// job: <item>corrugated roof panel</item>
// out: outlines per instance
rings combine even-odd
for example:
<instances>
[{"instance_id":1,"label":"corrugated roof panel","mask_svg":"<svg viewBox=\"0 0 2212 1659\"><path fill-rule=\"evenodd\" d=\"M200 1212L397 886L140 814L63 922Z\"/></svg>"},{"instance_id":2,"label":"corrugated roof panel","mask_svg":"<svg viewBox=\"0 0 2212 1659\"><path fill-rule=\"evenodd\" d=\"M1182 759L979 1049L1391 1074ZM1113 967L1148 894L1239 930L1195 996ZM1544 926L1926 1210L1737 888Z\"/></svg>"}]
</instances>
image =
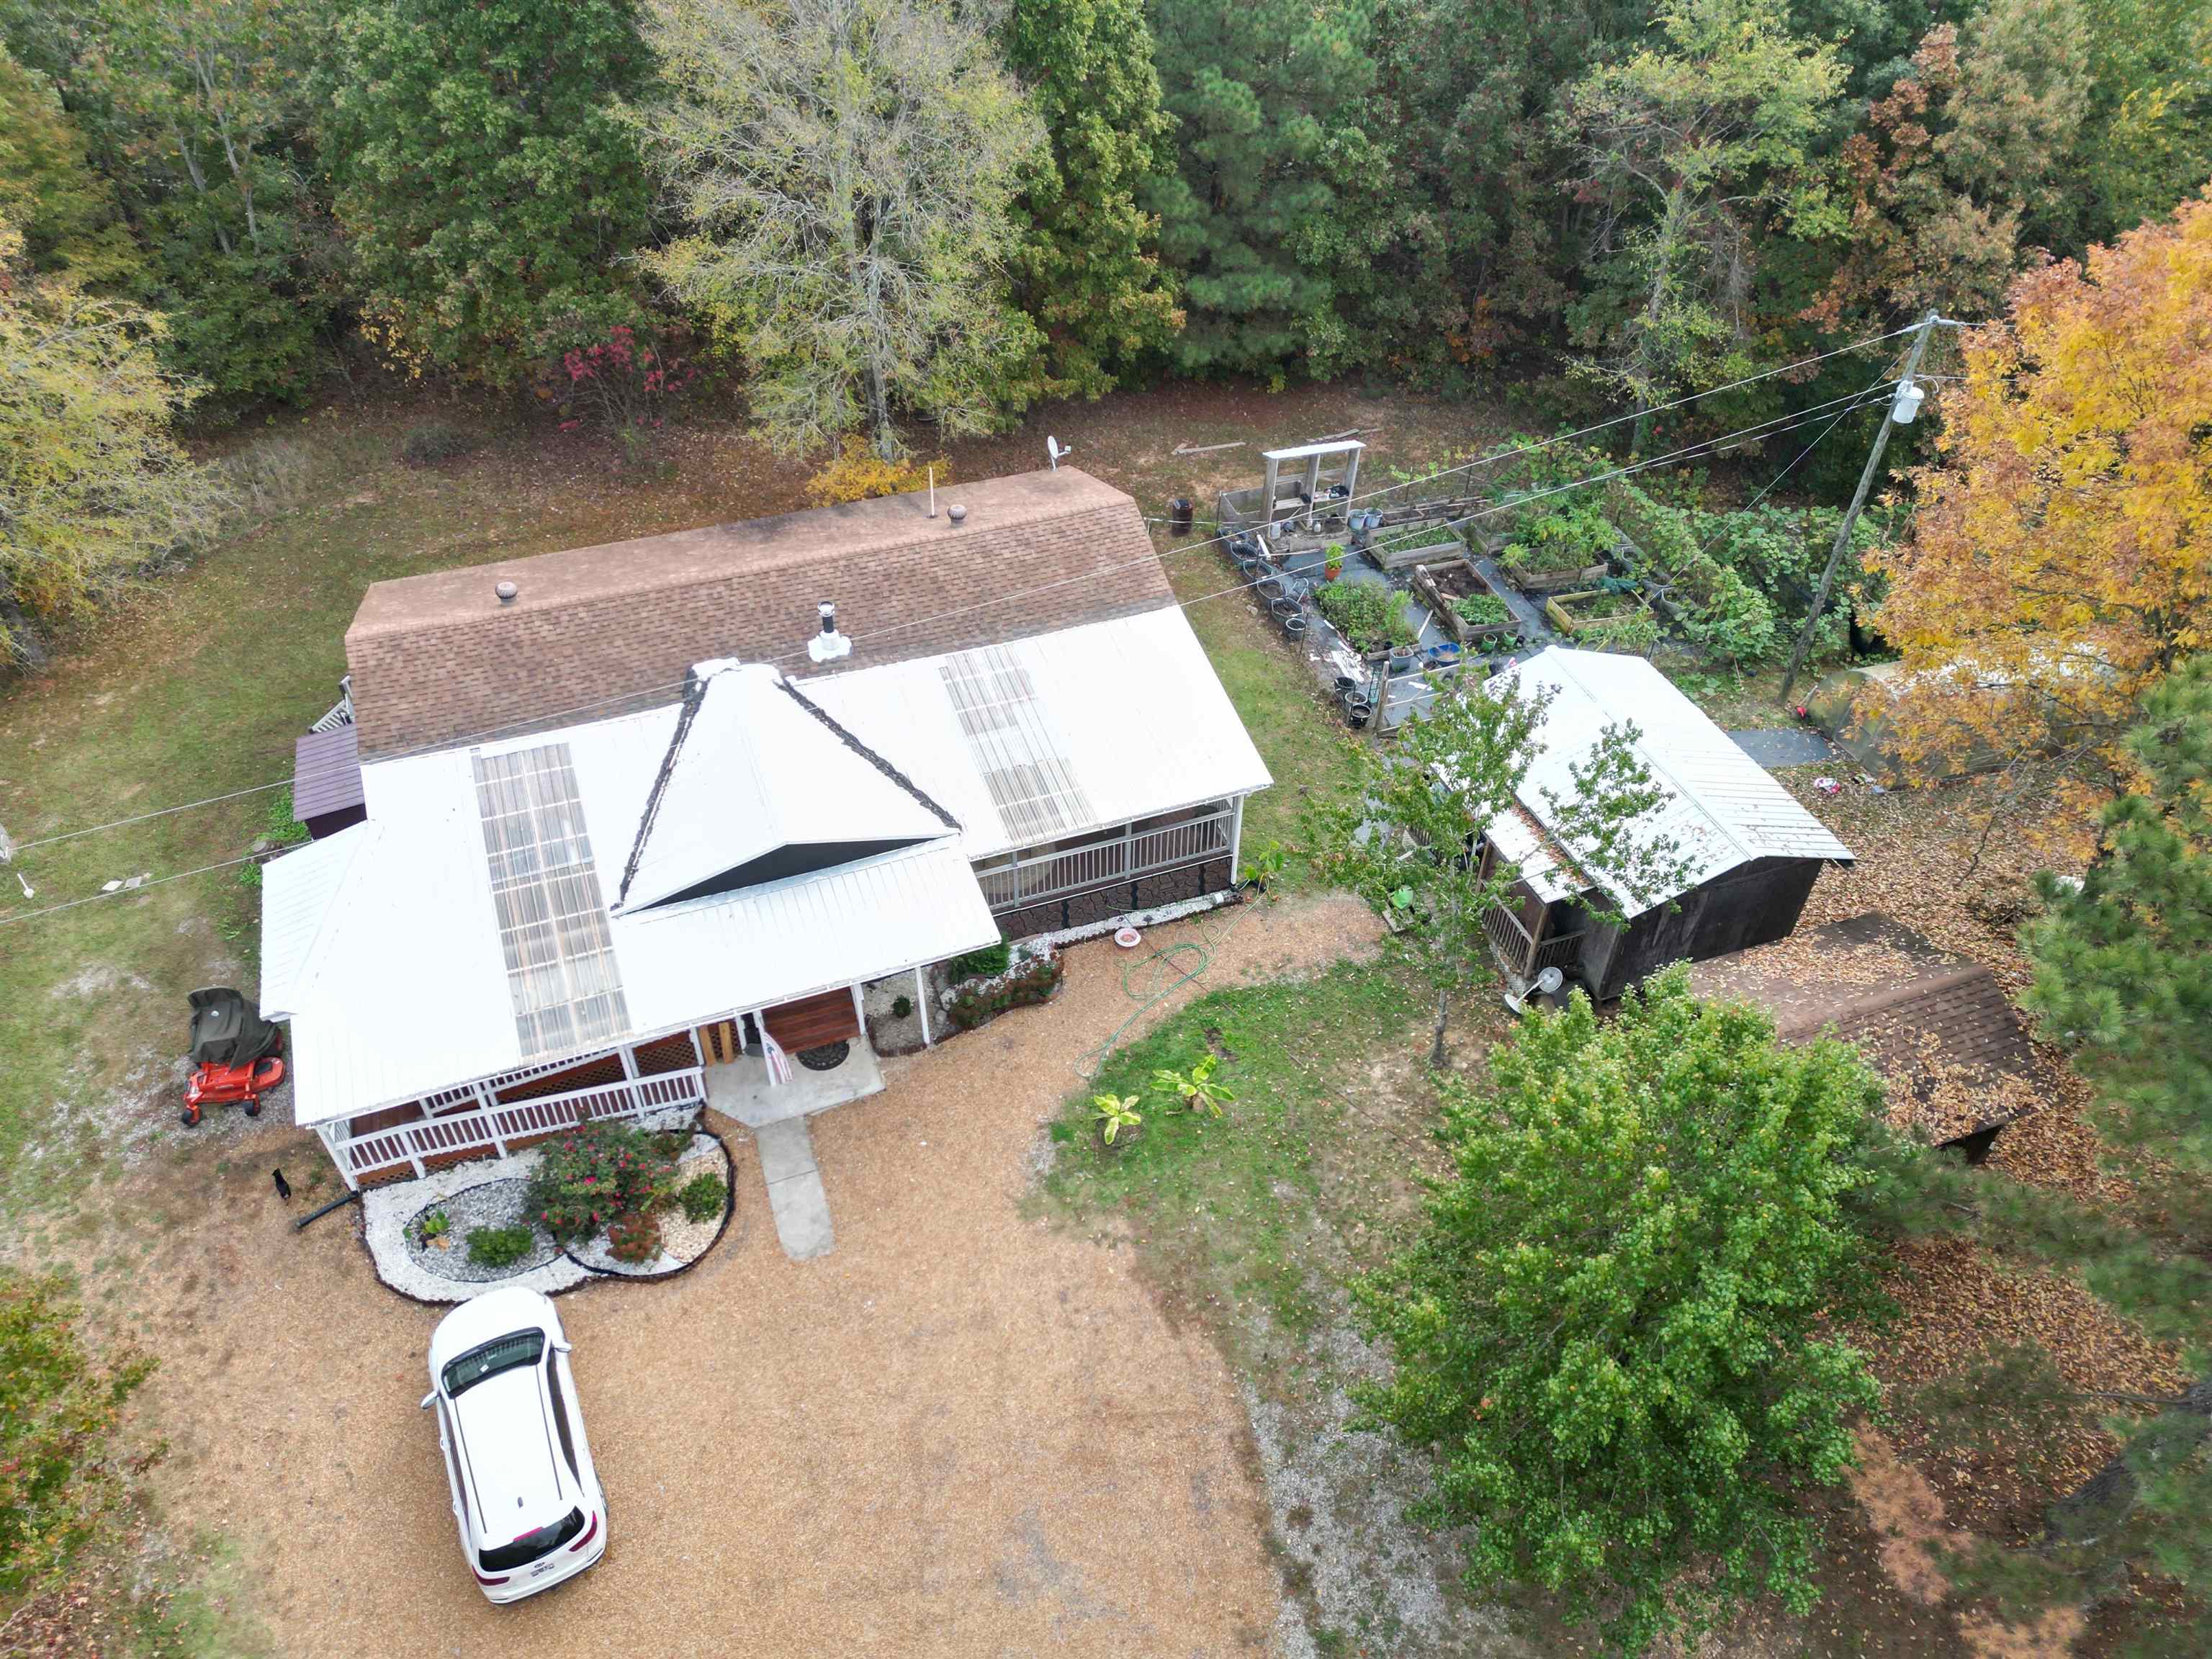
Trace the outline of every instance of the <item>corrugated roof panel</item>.
<instances>
[{"instance_id":1,"label":"corrugated roof panel","mask_svg":"<svg viewBox=\"0 0 2212 1659\"><path fill-rule=\"evenodd\" d=\"M376 825L361 823L320 841L311 842L264 865L262 871L262 956L259 1007L264 1018L288 1018L297 1003L319 938L357 855L378 837Z\"/></svg>"},{"instance_id":2,"label":"corrugated roof panel","mask_svg":"<svg viewBox=\"0 0 2212 1659\"><path fill-rule=\"evenodd\" d=\"M1492 686L1512 678L1526 690L1550 693L1540 749L1517 793L1522 806L1547 835L1558 833L1551 799L1571 799L1576 788L1571 768L1587 762L1609 726L1632 724L1638 731L1637 752L1668 797L1638 829L1645 836L1672 838L1687 862L1688 880L1675 892L1636 895L1602 872L1591 872L1626 915L1635 915L1730 870L1763 857L1850 860L1851 853L1656 669L1641 656L1568 650L1554 646L1492 678ZM1491 825L1490 835L1549 897L1565 896L1573 880L1528 827L1506 814Z\"/></svg>"},{"instance_id":3,"label":"corrugated roof panel","mask_svg":"<svg viewBox=\"0 0 2212 1659\"><path fill-rule=\"evenodd\" d=\"M1271 778L1182 611L1171 605L1139 615L1025 638L998 648L1026 678L1032 708L1068 779L1069 823L1041 838L1066 837L1269 786ZM887 755L963 825L963 851L976 860L1030 846L1041 837L1003 809L966 734L943 670L949 658L932 658L802 681L801 689L862 740Z\"/></svg>"}]
</instances>

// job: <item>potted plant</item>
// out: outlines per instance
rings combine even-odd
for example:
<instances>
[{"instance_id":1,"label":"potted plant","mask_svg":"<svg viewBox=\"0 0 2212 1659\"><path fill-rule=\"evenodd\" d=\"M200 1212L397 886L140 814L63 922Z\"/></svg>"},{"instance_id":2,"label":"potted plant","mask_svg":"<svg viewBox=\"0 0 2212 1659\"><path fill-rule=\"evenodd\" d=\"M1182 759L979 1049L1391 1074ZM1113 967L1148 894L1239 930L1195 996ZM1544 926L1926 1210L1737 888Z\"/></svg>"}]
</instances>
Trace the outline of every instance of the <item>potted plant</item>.
<instances>
[{"instance_id":1,"label":"potted plant","mask_svg":"<svg viewBox=\"0 0 2212 1659\"><path fill-rule=\"evenodd\" d=\"M1341 544L1330 543L1326 549L1323 573L1325 580L1333 583L1339 580L1343 569L1345 550Z\"/></svg>"}]
</instances>

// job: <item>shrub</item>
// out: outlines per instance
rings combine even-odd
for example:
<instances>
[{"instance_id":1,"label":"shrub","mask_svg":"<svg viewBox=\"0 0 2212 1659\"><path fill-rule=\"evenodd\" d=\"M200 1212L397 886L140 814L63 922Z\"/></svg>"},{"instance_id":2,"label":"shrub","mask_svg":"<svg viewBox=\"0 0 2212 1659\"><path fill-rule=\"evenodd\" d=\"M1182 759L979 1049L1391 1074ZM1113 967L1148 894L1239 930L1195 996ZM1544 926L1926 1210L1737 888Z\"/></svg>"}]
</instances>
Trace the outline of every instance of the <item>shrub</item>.
<instances>
[{"instance_id":1,"label":"shrub","mask_svg":"<svg viewBox=\"0 0 2212 1659\"><path fill-rule=\"evenodd\" d=\"M895 998L891 1006L891 1012L894 1018L902 1020L911 1017L915 1006L910 998L902 994Z\"/></svg>"},{"instance_id":2,"label":"shrub","mask_svg":"<svg viewBox=\"0 0 2212 1659\"><path fill-rule=\"evenodd\" d=\"M621 1126L597 1122L570 1132L544 1144L530 1182L529 1203L539 1223L557 1240L567 1243L591 1237L616 1217L649 1212L670 1200L675 1160L653 1136Z\"/></svg>"},{"instance_id":3,"label":"shrub","mask_svg":"<svg viewBox=\"0 0 2212 1659\"><path fill-rule=\"evenodd\" d=\"M626 462L635 465L650 454L654 437L663 429L672 403L690 381L691 370L681 358L643 338L629 325L617 325L601 337L564 350L548 373L549 395L556 401L562 432L588 428L619 441Z\"/></svg>"},{"instance_id":4,"label":"shrub","mask_svg":"<svg viewBox=\"0 0 2212 1659\"><path fill-rule=\"evenodd\" d=\"M953 1023L963 1031L982 1024L995 1014L1016 1006L1035 1005L1048 999L1058 983L1062 971L1057 957L1039 957L986 994L970 992L955 997L950 1011Z\"/></svg>"},{"instance_id":5,"label":"shrub","mask_svg":"<svg viewBox=\"0 0 2212 1659\"><path fill-rule=\"evenodd\" d=\"M687 1221L696 1224L719 1218L726 1207L727 1187L722 1178L711 1173L702 1173L685 1183L678 1194L678 1205Z\"/></svg>"},{"instance_id":6,"label":"shrub","mask_svg":"<svg viewBox=\"0 0 2212 1659\"><path fill-rule=\"evenodd\" d=\"M1555 572L1580 569L1607 562L1618 542L1617 534L1601 508L1593 503L1543 512L1522 522L1501 556L1507 568L1539 572Z\"/></svg>"},{"instance_id":7,"label":"shrub","mask_svg":"<svg viewBox=\"0 0 2212 1659\"><path fill-rule=\"evenodd\" d=\"M58 1279L0 1267L0 1607L62 1583L82 1547L99 1537L120 1532L132 1491L131 1476L146 1462L133 1456L122 1407L153 1369L151 1361L126 1348L107 1359L88 1349L79 1334L78 1310Z\"/></svg>"},{"instance_id":8,"label":"shrub","mask_svg":"<svg viewBox=\"0 0 2212 1659\"><path fill-rule=\"evenodd\" d=\"M442 1210L434 1210L422 1216L418 1226L418 1236L424 1243L446 1236L450 1231L450 1219Z\"/></svg>"},{"instance_id":9,"label":"shrub","mask_svg":"<svg viewBox=\"0 0 2212 1659\"><path fill-rule=\"evenodd\" d=\"M1411 644L1416 635L1405 616L1405 596L1394 588L1373 582L1339 583L1324 587L1316 597L1316 605L1323 617L1363 652Z\"/></svg>"},{"instance_id":10,"label":"shrub","mask_svg":"<svg viewBox=\"0 0 2212 1659\"><path fill-rule=\"evenodd\" d=\"M658 1222L648 1213L635 1212L618 1217L609 1227L609 1249L615 1261L637 1266L652 1261L660 1253L661 1237Z\"/></svg>"},{"instance_id":11,"label":"shrub","mask_svg":"<svg viewBox=\"0 0 2212 1659\"><path fill-rule=\"evenodd\" d=\"M1011 945L1002 939L994 945L954 957L949 964L948 971L951 980L956 983L972 979L989 977L1005 972L1011 962Z\"/></svg>"},{"instance_id":12,"label":"shrub","mask_svg":"<svg viewBox=\"0 0 2212 1659\"><path fill-rule=\"evenodd\" d=\"M468 1231L466 1246L471 1263L491 1270L511 1267L526 1258L535 1249L535 1233L526 1224L515 1225L477 1227Z\"/></svg>"},{"instance_id":13,"label":"shrub","mask_svg":"<svg viewBox=\"0 0 2212 1659\"><path fill-rule=\"evenodd\" d=\"M810 480L806 487L807 499L815 505L831 505L921 490L927 486L933 465L936 483L941 488L950 483L953 471L943 459L930 464L911 459L886 461L865 438L854 434L842 439L839 453Z\"/></svg>"},{"instance_id":14,"label":"shrub","mask_svg":"<svg viewBox=\"0 0 2212 1659\"><path fill-rule=\"evenodd\" d=\"M447 422L433 421L410 428L403 441L402 455L406 464L420 466L432 465L465 455L479 447L480 441L475 434Z\"/></svg>"}]
</instances>

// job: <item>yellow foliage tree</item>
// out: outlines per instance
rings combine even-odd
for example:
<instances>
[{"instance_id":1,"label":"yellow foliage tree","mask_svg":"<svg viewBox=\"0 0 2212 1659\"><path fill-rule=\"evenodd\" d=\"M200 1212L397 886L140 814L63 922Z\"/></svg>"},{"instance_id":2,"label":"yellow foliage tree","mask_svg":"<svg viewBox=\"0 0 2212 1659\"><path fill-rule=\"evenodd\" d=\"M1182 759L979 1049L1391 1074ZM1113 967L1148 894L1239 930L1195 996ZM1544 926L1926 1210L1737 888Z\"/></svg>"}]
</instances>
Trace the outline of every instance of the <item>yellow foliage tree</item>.
<instances>
[{"instance_id":1,"label":"yellow foliage tree","mask_svg":"<svg viewBox=\"0 0 2212 1659\"><path fill-rule=\"evenodd\" d=\"M1913 538L1872 561L1892 584L1879 616L1882 631L1901 648L1906 667L1889 714L1909 769L1930 775L1954 769L1969 751L2010 762L2039 752L2064 758L2076 806L2091 807L2139 782L2121 739L2148 691L2190 653L2212 648L2212 189L2204 196L2087 255L2022 276L2010 288L2008 317L1965 335L1965 375L1945 392L1937 458L1916 473L1920 506Z\"/></svg>"},{"instance_id":2,"label":"yellow foliage tree","mask_svg":"<svg viewBox=\"0 0 2212 1659\"><path fill-rule=\"evenodd\" d=\"M22 233L0 215L0 666L35 665L42 655L41 629L84 607L153 562L202 540L217 527L221 497L207 470L196 465L176 441L171 426L190 394L163 373L154 352L162 319L126 303L91 295L70 276L35 275L27 265Z\"/></svg>"}]
</instances>

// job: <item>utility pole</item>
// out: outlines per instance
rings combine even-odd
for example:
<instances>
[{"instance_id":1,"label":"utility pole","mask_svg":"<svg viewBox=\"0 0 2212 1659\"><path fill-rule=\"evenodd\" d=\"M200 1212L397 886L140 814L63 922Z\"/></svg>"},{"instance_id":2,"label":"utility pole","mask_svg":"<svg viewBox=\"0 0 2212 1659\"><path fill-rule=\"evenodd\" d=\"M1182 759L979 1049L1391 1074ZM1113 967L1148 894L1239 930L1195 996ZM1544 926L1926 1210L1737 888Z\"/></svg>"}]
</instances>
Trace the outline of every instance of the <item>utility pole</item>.
<instances>
[{"instance_id":1,"label":"utility pole","mask_svg":"<svg viewBox=\"0 0 2212 1659\"><path fill-rule=\"evenodd\" d=\"M1780 698L1786 704L1807 657L1818 623L1826 609L1845 551L1849 548L1856 521L1880 469L1893 426L1910 422L1917 406L1917 399L1909 410L1901 407L1899 397L1894 396L1884 413L1857 485L1841 523L1808 618L1792 654L1782 684ZM1932 307L1919 325L1910 347L1899 385L1899 394L1905 386L1913 385L1935 326L1941 320L1938 312Z\"/></svg>"}]
</instances>

